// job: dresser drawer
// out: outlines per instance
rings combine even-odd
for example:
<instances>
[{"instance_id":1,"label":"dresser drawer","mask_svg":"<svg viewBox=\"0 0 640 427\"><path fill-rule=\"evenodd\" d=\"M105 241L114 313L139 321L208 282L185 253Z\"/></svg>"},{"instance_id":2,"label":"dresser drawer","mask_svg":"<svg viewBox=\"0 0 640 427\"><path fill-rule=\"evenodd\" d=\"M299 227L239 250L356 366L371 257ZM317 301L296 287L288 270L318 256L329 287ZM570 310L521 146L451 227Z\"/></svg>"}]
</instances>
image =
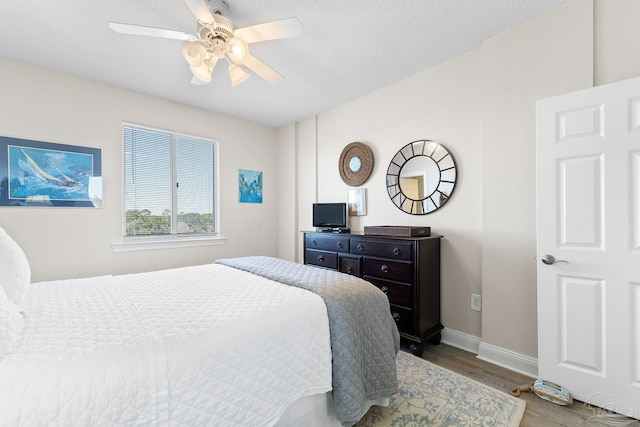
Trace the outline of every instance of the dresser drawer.
<instances>
[{"instance_id":1,"label":"dresser drawer","mask_svg":"<svg viewBox=\"0 0 640 427\"><path fill-rule=\"evenodd\" d=\"M307 249L305 252L305 256L306 264L309 264L323 267L333 269L337 269L338 263L338 257L337 253L333 252L320 251Z\"/></svg>"},{"instance_id":2,"label":"dresser drawer","mask_svg":"<svg viewBox=\"0 0 640 427\"><path fill-rule=\"evenodd\" d=\"M413 264L410 262L395 261L375 258L364 257L363 262L363 274L366 276L370 276L387 280L391 280L401 282L406 282L411 283L412 281Z\"/></svg>"},{"instance_id":3,"label":"dresser drawer","mask_svg":"<svg viewBox=\"0 0 640 427\"><path fill-rule=\"evenodd\" d=\"M414 287L411 285L386 281L365 276L364 279L369 281L384 292L388 297L390 303L407 307L413 307L413 293Z\"/></svg>"},{"instance_id":4,"label":"dresser drawer","mask_svg":"<svg viewBox=\"0 0 640 427\"><path fill-rule=\"evenodd\" d=\"M414 334L413 310L407 308L391 305L390 308L393 317L398 327L399 331L410 334Z\"/></svg>"},{"instance_id":5,"label":"dresser drawer","mask_svg":"<svg viewBox=\"0 0 640 427\"><path fill-rule=\"evenodd\" d=\"M413 253L413 242L393 241L379 241L364 239L352 238L350 245L350 252L365 255L370 255L388 258L404 260L411 260Z\"/></svg>"},{"instance_id":6,"label":"dresser drawer","mask_svg":"<svg viewBox=\"0 0 640 427\"><path fill-rule=\"evenodd\" d=\"M338 259L338 270L341 272L353 275L361 278L361 257L357 257L339 254Z\"/></svg>"},{"instance_id":7,"label":"dresser drawer","mask_svg":"<svg viewBox=\"0 0 640 427\"><path fill-rule=\"evenodd\" d=\"M426 340L437 343L443 326L440 320L440 258L441 236L417 237L402 237L339 233L322 233L315 231L304 233L304 260L305 264L336 270L365 279L381 290L387 295L390 312L398 327L402 339L410 343L413 354L419 355Z\"/></svg>"},{"instance_id":8,"label":"dresser drawer","mask_svg":"<svg viewBox=\"0 0 640 427\"><path fill-rule=\"evenodd\" d=\"M327 237L316 235L305 235L305 247L309 249L326 250L330 251L349 252L349 237L336 237L335 235L325 236Z\"/></svg>"}]
</instances>

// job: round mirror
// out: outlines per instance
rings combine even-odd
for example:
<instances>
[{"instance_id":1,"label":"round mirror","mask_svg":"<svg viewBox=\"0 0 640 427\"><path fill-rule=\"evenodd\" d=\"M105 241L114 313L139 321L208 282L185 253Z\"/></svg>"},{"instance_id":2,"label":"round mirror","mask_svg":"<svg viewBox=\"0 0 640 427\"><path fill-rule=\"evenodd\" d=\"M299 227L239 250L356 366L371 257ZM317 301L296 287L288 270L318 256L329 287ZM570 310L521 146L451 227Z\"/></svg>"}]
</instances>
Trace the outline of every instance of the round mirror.
<instances>
[{"instance_id":1,"label":"round mirror","mask_svg":"<svg viewBox=\"0 0 640 427\"><path fill-rule=\"evenodd\" d=\"M419 140L406 145L396 153L389 165L387 173L387 190L392 202L401 210L409 214L422 215L433 212L441 207L448 201L452 194L455 186L457 174L455 162L450 152L443 146L437 142L429 140Z\"/></svg>"}]
</instances>

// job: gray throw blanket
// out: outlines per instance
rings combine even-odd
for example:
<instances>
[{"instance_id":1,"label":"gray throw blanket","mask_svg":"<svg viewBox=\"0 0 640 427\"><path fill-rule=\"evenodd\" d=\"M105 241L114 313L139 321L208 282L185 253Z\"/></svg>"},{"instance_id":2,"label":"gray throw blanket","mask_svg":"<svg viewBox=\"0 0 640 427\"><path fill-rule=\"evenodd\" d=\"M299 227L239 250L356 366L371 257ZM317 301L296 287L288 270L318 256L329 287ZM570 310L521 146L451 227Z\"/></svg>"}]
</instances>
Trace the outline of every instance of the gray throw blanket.
<instances>
[{"instance_id":1,"label":"gray throw blanket","mask_svg":"<svg viewBox=\"0 0 640 427\"><path fill-rule=\"evenodd\" d=\"M385 294L371 284L359 278L335 271L310 266L275 258L257 256L217 260L217 263L244 270L283 283L303 288L320 295L324 300L327 307L329 321L333 363L332 371L333 379L333 395L337 419L345 426L354 425L366 412L365 401L389 397L398 390L396 363L396 356L399 349L399 332L390 312L388 299Z\"/></svg>"}]
</instances>

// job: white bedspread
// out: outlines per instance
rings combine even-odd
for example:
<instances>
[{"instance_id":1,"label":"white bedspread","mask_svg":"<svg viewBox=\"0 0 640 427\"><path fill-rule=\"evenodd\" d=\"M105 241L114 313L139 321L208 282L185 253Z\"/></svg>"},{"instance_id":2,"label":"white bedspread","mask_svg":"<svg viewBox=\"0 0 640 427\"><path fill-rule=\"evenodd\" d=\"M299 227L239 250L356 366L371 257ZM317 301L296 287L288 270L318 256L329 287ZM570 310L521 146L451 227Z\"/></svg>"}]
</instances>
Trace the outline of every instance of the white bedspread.
<instances>
[{"instance_id":1,"label":"white bedspread","mask_svg":"<svg viewBox=\"0 0 640 427\"><path fill-rule=\"evenodd\" d=\"M213 264L148 273L40 283L32 285L26 304L26 326L20 342L12 352L0 360L0 425L87 425L264 426L273 425L288 405L303 397L331 390L331 358L326 308L322 299L311 292L282 284L222 265Z\"/></svg>"}]
</instances>

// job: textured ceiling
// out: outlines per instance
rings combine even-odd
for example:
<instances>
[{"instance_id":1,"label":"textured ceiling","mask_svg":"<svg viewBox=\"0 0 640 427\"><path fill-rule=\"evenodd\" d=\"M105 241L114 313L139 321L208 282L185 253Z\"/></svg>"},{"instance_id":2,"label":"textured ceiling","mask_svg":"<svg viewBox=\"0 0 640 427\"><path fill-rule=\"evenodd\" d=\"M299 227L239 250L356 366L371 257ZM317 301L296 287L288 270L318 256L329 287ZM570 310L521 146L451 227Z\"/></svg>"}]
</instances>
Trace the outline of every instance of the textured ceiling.
<instances>
[{"instance_id":1,"label":"textured ceiling","mask_svg":"<svg viewBox=\"0 0 640 427\"><path fill-rule=\"evenodd\" d=\"M227 67L219 66L214 70L212 82L205 86L192 86L190 69L181 55L181 41L117 34L109 29L108 22L121 22L195 33L195 18L183 0L2 0L0 11L0 56L32 64L201 108L273 126L279 126L312 116L396 82L479 46L483 40L562 4L567 0L323 0L275 0L271 1L227 0L229 7L226 17L240 27L296 16L303 24L303 36L251 44L250 48L253 55L285 76L284 82L273 85L254 75L240 85L231 88Z\"/></svg>"}]
</instances>

